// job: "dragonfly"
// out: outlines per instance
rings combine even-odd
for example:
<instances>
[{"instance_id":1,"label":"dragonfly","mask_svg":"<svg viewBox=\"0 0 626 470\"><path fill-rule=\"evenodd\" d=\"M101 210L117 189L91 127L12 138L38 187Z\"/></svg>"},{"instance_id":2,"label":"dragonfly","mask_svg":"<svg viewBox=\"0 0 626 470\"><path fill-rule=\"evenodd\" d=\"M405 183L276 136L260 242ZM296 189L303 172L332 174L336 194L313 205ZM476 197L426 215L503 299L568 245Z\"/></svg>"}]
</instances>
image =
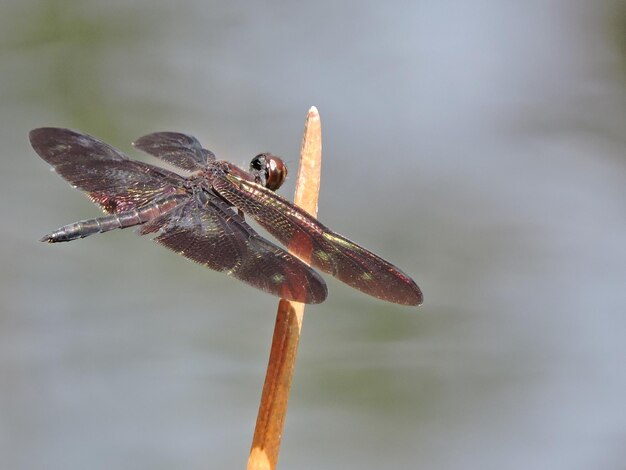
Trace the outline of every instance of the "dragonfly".
<instances>
[{"instance_id":1,"label":"dragonfly","mask_svg":"<svg viewBox=\"0 0 626 470\"><path fill-rule=\"evenodd\" d=\"M280 158L270 153L261 153L252 158L248 172L225 160L219 160L193 136L176 132L156 132L140 137L133 146L171 165L180 172L132 159L113 147L89 135L65 128L44 127L32 130L29 135L31 145L37 154L74 187L82 191L107 214L66 225L44 236L41 241L52 243L67 242L110 230L137 227L137 234L152 236L156 242L185 257L275 296L302 303L315 304L323 302L328 293L326 284L314 267L375 298L402 305L417 306L423 302L422 292L413 279L398 268L370 251L331 230L305 211L276 193L287 177L287 167ZM244 219L247 214L292 252L287 251L258 234ZM299 258L309 259L310 266Z\"/></svg>"}]
</instances>

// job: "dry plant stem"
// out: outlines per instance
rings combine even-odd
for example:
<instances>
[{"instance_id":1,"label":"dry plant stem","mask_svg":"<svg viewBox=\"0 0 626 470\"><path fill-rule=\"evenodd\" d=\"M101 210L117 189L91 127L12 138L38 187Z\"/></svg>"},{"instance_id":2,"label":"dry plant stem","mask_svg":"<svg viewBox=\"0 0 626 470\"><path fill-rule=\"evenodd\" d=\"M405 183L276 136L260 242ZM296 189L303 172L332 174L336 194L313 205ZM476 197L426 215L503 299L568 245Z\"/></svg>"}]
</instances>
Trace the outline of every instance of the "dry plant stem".
<instances>
[{"instance_id":1,"label":"dry plant stem","mask_svg":"<svg viewBox=\"0 0 626 470\"><path fill-rule=\"evenodd\" d=\"M251 449L247 469L252 470L272 470L276 468L280 447L283 426L285 419L302 324L304 304L281 299L279 303L268 366ZM317 109L313 106L309 111L306 119L294 202L313 216L317 215L317 205L320 182L321 158L321 124Z\"/></svg>"}]
</instances>

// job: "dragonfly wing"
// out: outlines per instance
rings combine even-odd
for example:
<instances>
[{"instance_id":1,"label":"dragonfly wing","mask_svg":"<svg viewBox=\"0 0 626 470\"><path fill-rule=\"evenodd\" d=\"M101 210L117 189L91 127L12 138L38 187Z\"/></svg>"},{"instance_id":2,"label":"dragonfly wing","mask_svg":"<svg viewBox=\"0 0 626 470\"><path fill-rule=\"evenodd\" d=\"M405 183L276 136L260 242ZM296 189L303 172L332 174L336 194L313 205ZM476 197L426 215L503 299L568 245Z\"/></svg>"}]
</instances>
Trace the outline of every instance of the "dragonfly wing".
<instances>
[{"instance_id":1,"label":"dragonfly wing","mask_svg":"<svg viewBox=\"0 0 626 470\"><path fill-rule=\"evenodd\" d=\"M312 265L365 293L383 300L405 305L421 305L423 298L420 289L411 278L395 266L366 249L329 229L309 214L267 188L253 182L246 181L229 174L215 177L212 187L229 202L251 216L271 234L298 256L306 256L310 253Z\"/></svg>"},{"instance_id":2,"label":"dragonfly wing","mask_svg":"<svg viewBox=\"0 0 626 470\"><path fill-rule=\"evenodd\" d=\"M29 135L31 144L40 157L53 166L54 170L74 187L86 192L93 201L109 213L118 213L138 208L156 199L178 193L184 193L183 184L184 178L165 169L137 161L131 160L122 153L109 145L93 137L67 129L59 128L39 128L31 131Z\"/></svg>"},{"instance_id":3,"label":"dragonfly wing","mask_svg":"<svg viewBox=\"0 0 626 470\"><path fill-rule=\"evenodd\" d=\"M188 258L219 272L223 272L246 283L271 294L284 298L305 303L320 303L327 297L327 288L322 278L308 266L298 259L259 235L235 212L226 203L214 196L206 202L202 202L195 198L165 214L142 226L139 231L141 235L156 232L155 241Z\"/></svg>"},{"instance_id":4,"label":"dragonfly wing","mask_svg":"<svg viewBox=\"0 0 626 470\"><path fill-rule=\"evenodd\" d=\"M207 165L208 161L214 161L215 157L213 153L203 148L199 142L195 137L185 134L173 132L157 132L143 136L133 143L135 147L145 152L163 160L173 165L188 171L195 171L205 169Z\"/></svg>"}]
</instances>

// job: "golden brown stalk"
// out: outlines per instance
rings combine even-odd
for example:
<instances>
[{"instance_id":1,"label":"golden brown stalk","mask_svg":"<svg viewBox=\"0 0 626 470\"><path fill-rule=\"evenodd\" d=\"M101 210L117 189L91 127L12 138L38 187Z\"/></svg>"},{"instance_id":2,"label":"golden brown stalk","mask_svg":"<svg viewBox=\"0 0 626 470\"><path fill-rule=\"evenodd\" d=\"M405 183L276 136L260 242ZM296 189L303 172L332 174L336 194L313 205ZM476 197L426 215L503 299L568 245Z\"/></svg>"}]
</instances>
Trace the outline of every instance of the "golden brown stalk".
<instances>
[{"instance_id":1,"label":"golden brown stalk","mask_svg":"<svg viewBox=\"0 0 626 470\"><path fill-rule=\"evenodd\" d=\"M302 324L305 304L280 299L266 375L247 470L272 470L276 468L280 447L282 431L285 419ZM312 107L309 111L306 119L294 200L295 204L301 207L312 215L316 217L320 183L321 161L321 124L319 114L316 108Z\"/></svg>"}]
</instances>

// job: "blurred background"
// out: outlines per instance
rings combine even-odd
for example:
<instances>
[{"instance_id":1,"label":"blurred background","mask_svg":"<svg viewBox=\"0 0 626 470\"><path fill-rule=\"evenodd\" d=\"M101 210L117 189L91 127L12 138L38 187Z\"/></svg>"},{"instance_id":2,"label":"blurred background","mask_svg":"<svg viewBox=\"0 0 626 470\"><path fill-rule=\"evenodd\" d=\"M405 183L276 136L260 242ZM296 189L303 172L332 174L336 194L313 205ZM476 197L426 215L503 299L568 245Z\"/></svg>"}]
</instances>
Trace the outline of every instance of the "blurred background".
<instances>
[{"instance_id":1,"label":"blurred background","mask_svg":"<svg viewBox=\"0 0 626 470\"><path fill-rule=\"evenodd\" d=\"M0 179L2 224L0 302L0 460L6 469L168 469L245 468L265 372L277 300L189 261L125 230L67 244L47 245L37 241L43 234L67 223L99 215L101 211L51 171L28 145L28 130L41 126L71 127L98 137L140 159L129 143L149 131L174 130L193 134L220 157L245 166L253 155L266 150L285 156L293 174L282 194L291 198L305 114L312 104L321 111L325 155L318 217L330 227L389 259L415 278L425 294L425 306L415 309L378 302L328 277L329 300L307 311L279 466L286 469L403 468L460 469L622 469L626 455L626 119L626 5L618 0L343 2L281 2L9 0L0 5Z\"/></svg>"}]
</instances>

